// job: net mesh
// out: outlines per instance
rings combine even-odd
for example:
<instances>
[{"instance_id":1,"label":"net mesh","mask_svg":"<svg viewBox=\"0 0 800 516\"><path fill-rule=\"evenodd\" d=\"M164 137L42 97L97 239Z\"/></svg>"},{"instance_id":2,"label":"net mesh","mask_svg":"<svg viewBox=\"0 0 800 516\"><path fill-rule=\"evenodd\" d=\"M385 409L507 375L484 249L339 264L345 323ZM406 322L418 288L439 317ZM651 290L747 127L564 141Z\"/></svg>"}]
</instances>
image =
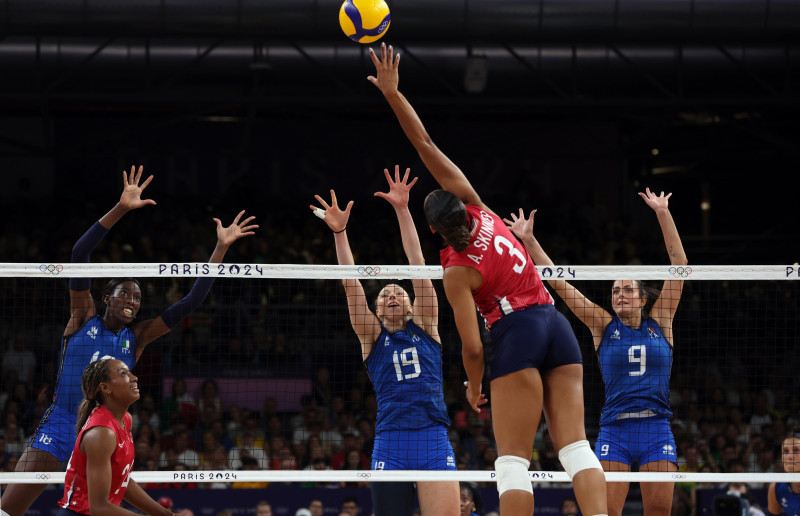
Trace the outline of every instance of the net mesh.
<instances>
[{"instance_id":1,"label":"net mesh","mask_svg":"<svg viewBox=\"0 0 800 516\"><path fill-rule=\"evenodd\" d=\"M143 398L131 407L136 454L134 479L153 488L185 483L229 485L238 483L357 487L384 480L454 479L491 484L497 451L488 410L476 415L464 401L460 343L450 309L442 293L440 267L358 266L275 266L248 264L0 264L0 340L3 344L2 404L7 459L0 482L63 482L63 473L9 473L50 406L61 363L61 342L70 309L66 278L91 276L99 314L105 309L99 294L109 277L138 277L144 298L136 321L154 318L184 295L198 276L217 277L206 303L167 334L147 345L133 371L138 377ZM636 278L655 288L669 289L684 281L670 340L675 346L661 355L648 344L619 337L619 349L609 358L597 353L591 331L569 308L575 301L554 295L557 308L567 316L582 348L587 433L592 444L599 437L601 416L610 409L599 364L605 359L626 378L669 383L669 396L664 409L676 444L673 455L679 472L608 474L609 480L678 482L679 490L689 496L697 485L740 481L758 487L773 480L799 479L783 474L780 449L782 437L800 422L800 357L797 353L798 266L718 267L566 267L538 268L544 280L567 280L587 298L611 313L614 308L613 279ZM443 396L458 472L369 471L378 414L378 396L364 365L361 346L354 332L341 280L362 282L370 308L385 285L397 283L412 295L416 278L431 278L438 294ZM542 486L568 483L544 424L538 429L530 476ZM387 374L400 382L412 380L426 358L408 349L387 359ZM74 436L73 427L60 430Z\"/></svg>"}]
</instances>

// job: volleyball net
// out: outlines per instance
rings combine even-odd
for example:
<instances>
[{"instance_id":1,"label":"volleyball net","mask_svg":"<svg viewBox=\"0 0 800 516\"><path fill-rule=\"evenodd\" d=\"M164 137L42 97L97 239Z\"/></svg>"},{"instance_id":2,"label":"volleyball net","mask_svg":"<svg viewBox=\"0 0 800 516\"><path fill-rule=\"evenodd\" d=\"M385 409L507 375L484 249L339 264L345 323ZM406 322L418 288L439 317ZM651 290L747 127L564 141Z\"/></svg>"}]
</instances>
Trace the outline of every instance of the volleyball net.
<instances>
[{"instance_id":1,"label":"volleyball net","mask_svg":"<svg viewBox=\"0 0 800 516\"><path fill-rule=\"evenodd\" d=\"M141 399L131 407L136 456L133 478L146 487L180 483L295 482L319 486L356 485L376 481L454 480L493 483L497 451L491 425L491 391L487 380L483 388L490 401L480 415L472 411L464 398L460 340L441 286L441 268L379 265L343 266L182 263L74 264L0 263L0 347L3 353L2 421L7 450L18 458L50 406L60 366L61 342L69 316L68 277L90 277L99 315L106 311L100 293L110 278L136 278L141 285L142 303L135 322L155 317L188 292L197 276L216 278L206 302L167 334L148 345L132 372L138 375ZM624 335L608 334L621 342L618 355L599 359L590 331L555 292L556 307L568 317L580 344L583 360L587 435L594 446L606 397L599 363L608 359L626 380L647 378L655 384L669 381L669 424L676 446L653 451L680 466L678 471L607 473L608 481L703 483L800 481L800 474L783 473L780 448L783 437L800 423L800 368L798 310L800 267L794 266L639 266L631 267L575 266L538 267L544 281L566 280L597 305L614 314L614 280L635 279L658 289L674 288L682 280L682 292L672 328L672 349L660 352L639 340L626 343ZM370 310L398 309L391 302L376 304L379 292L388 284L398 284L413 296L415 280L432 280L438 299L438 328L441 339L441 393L435 392L436 382L419 382L438 363L417 344L419 335L409 334L410 344L386 355L382 377L369 378L353 325L372 322L353 322L341 281L361 281ZM438 396L449 420L448 435L457 471L372 471L371 459L379 407L373 381L382 382L426 402ZM568 482L542 418L532 453L531 481L543 484ZM0 483L63 483L63 472L16 472L6 465ZM435 453L433 442L395 442L393 446ZM656 341L660 328L650 328L646 321L641 328ZM484 346L491 353L489 334L483 334ZM61 382L81 383L79 378L62 378ZM432 304L416 298L415 307Z\"/></svg>"}]
</instances>

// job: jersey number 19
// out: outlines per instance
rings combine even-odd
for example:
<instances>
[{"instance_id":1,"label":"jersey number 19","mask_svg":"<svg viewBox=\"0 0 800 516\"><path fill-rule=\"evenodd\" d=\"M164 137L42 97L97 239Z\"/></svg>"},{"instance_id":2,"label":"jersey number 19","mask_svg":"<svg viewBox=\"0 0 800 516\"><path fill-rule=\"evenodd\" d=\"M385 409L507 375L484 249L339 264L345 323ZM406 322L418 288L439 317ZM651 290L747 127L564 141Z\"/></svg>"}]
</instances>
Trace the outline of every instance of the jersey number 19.
<instances>
[{"instance_id":1,"label":"jersey number 19","mask_svg":"<svg viewBox=\"0 0 800 516\"><path fill-rule=\"evenodd\" d=\"M401 352L395 351L393 354L393 361L398 381L415 378L420 375L421 371L418 355L416 347L411 347L402 350ZM413 366L413 372L409 372L403 375L403 368Z\"/></svg>"}]
</instances>

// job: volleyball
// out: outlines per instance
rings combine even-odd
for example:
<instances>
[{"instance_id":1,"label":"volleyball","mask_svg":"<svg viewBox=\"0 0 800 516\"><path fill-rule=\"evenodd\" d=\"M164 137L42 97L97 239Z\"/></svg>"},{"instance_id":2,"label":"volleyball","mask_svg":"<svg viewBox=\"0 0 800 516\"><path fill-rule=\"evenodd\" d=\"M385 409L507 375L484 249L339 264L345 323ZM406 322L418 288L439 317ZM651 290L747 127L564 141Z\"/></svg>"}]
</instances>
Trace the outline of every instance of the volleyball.
<instances>
[{"instance_id":1,"label":"volleyball","mask_svg":"<svg viewBox=\"0 0 800 516\"><path fill-rule=\"evenodd\" d=\"M362 43L370 43L379 39L385 34L389 27L391 19L389 8L384 0L345 0L340 8L339 17L340 26L346 35L355 42Z\"/></svg>"}]
</instances>

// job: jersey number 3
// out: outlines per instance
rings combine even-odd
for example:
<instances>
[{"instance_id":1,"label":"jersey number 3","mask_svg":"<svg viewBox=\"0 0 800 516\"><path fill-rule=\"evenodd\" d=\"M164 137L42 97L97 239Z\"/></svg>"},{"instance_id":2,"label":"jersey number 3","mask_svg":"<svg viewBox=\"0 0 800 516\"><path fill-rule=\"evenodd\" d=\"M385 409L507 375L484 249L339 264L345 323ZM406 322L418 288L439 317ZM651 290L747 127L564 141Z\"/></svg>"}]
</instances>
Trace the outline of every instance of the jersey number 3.
<instances>
[{"instance_id":1,"label":"jersey number 3","mask_svg":"<svg viewBox=\"0 0 800 516\"><path fill-rule=\"evenodd\" d=\"M393 361L397 378L398 381L415 378L420 375L421 371L418 355L416 347L412 347L401 350L401 352L395 351L393 354ZM413 372L403 374L403 368L409 366L413 366Z\"/></svg>"},{"instance_id":2,"label":"jersey number 3","mask_svg":"<svg viewBox=\"0 0 800 516\"><path fill-rule=\"evenodd\" d=\"M513 266L513 270L518 274L522 273L525 267L527 260L524 254L514 247L511 241L502 236L499 235L494 238L494 246L499 255L504 255L504 247L508 250L510 255L518 259L521 262Z\"/></svg>"}]
</instances>

